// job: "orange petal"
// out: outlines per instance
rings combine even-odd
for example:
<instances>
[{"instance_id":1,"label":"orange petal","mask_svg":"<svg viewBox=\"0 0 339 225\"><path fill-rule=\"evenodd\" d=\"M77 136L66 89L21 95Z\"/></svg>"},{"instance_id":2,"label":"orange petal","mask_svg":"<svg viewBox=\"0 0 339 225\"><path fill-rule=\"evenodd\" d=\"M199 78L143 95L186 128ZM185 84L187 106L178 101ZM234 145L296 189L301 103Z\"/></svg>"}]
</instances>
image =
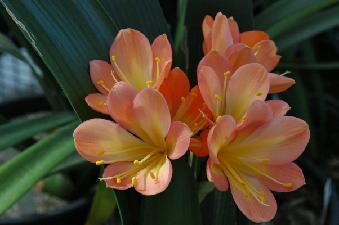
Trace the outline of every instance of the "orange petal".
<instances>
[{"instance_id":1,"label":"orange petal","mask_svg":"<svg viewBox=\"0 0 339 225\"><path fill-rule=\"evenodd\" d=\"M230 27L231 34L232 34L233 41L234 43L238 43L240 41L240 37L239 28L237 22L233 19L235 18L228 18L228 22Z\"/></svg>"},{"instance_id":2,"label":"orange petal","mask_svg":"<svg viewBox=\"0 0 339 225\"><path fill-rule=\"evenodd\" d=\"M220 167L216 164L213 163L212 160L208 159L207 164L206 171L208 180L214 183L215 187L220 191L227 191L229 186L227 178Z\"/></svg>"},{"instance_id":3,"label":"orange petal","mask_svg":"<svg viewBox=\"0 0 339 225\"><path fill-rule=\"evenodd\" d=\"M169 159L166 157L164 161L159 170L158 177L154 180L149 173L150 172L148 168L144 169L145 170L140 171L136 177L136 179L135 190L144 195L154 195L159 193L165 190L168 186L171 180L172 176L172 165ZM155 170L154 173L156 172Z\"/></svg>"},{"instance_id":4,"label":"orange petal","mask_svg":"<svg viewBox=\"0 0 339 225\"><path fill-rule=\"evenodd\" d=\"M264 32L262 31L252 30L254 31L249 31L241 33L240 36L240 42L245 44L249 46L249 47L253 47L254 46L259 42L263 40L269 40L269 36Z\"/></svg>"},{"instance_id":5,"label":"orange petal","mask_svg":"<svg viewBox=\"0 0 339 225\"><path fill-rule=\"evenodd\" d=\"M219 163L218 156L219 151L221 150L223 146L227 145L232 139L236 128L236 124L234 120L231 116L226 115L219 118L216 123L215 126L210 129L208 136L207 141L209 152L210 159L215 163Z\"/></svg>"},{"instance_id":6,"label":"orange petal","mask_svg":"<svg viewBox=\"0 0 339 225\"><path fill-rule=\"evenodd\" d=\"M174 116L178 108L181 103L181 98L186 96L189 92L190 85L187 77L183 71L180 68L176 67L169 74L160 87L159 90L163 95L165 98L169 108L172 117Z\"/></svg>"},{"instance_id":7,"label":"orange petal","mask_svg":"<svg viewBox=\"0 0 339 225\"><path fill-rule=\"evenodd\" d=\"M166 34L165 34L158 36L153 42L151 47L152 49L154 59L153 60L153 83L154 81L153 87L157 88L161 85L163 81L167 76L170 70L172 63L172 50Z\"/></svg>"},{"instance_id":8,"label":"orange petal","mask_svg":"<svg viewBox=\"0 0 339 225\"><path fill-rule=\"evenodd\" d=\"M108 163L123 161L133 160L139 157L145 156L148 154L149 146L137 138L117 124L112 121L101 119L91 119L80 124L75 130L73 134L75 146L80 155L89 161L94 163L102 160Z\"/></svg>"},{"instance_id":9,"label":"orange petal","mask_svg":"<svg viewBox=\"0 0 339 225\"><path fill-rule=\"evenodd\" d=\"M240 210L247 218L256 223L267 222L274 218L277 210L277 205L273 195L268 189L254 178L247 177L247 181L258 191L260 192L264 199L265 205L261 203L246 191L241 184L231 181L230 182L231 193L232 193L235 202Z\"/></svg>"},{"instance_id":10,"label":"orange petal","mask_svg":"<svg viewBox=\"0 0 339 225\"><path fill-rule=\"evenodd\" d=\"M210 33L214 22L213 18L209 15L206 15L203 21L202 26L203 35L205 42L206 40L207 42L208 36Z\"/></svg>"},{"instance_id":11,"label":"orange petal","mask_svg":"<svg viewBox=\"0 0 339 225\"><path fill-rule=\"evenodd\" d=\"M279 93L286 90L294 84L295 84L295 80L282 75L278 75L273 73L269 73L268 76L269 76L270 84L270 88L269 93Z\"/></svg>"},{"instance_id":12,"label":"orange petal","mask_svg":"<svg viewBox=\"0 0 339 225\"><path fill-rule=\"evenodd\" d=\"M289 105L284 101L280 100L268 100L270 101L266 101L267 105L271 108L273 115L273 117L278 117L283 116L291 109Z\"/></svg>"},{"instance_id":13,"label":"orange petal","mask_svg":"<svg viewBox=\"0 0 339 225\"><path fill-rule=\"evenodd\" d=\"M123 82L118 82L112 89L109 94L107 104L111 117L123 127L129 131L133 133L145 141L149 140L147 135L140 126L138 122L137 116L135 114L133 107L133 101L137 93L132 87L132 86L127 83Z\"/></svg>"},{"instance_id":14,"label":"orange petal","mask_svg":"<svg viewBox=\"0 0 339 225\"><path fill-rule=\"evenodd\" d=\"M222 92L222 86L220 86L224 83L221 83L219 78L215 72L211 67L203 66L198 72L198 83L201 94L206 104L210 110L214 115L215 116L217 116L218 110L218 102L215 97L216 95L221 96Z\"/></svg>"},{"instance_id":15,"label":"orange petal","mask_svg":"<svg viewBox=\"0 0 339 225\"><path fill-rule=\"evenodd\" d=\"M265 40L258 42L252 49L256 57L256 62L262 64L266 68L268 72L270 72L276 67L280 60L281 56L280 56L276 54L277 50L277 49L273 41L269 40Z\"/></svg>"},{"instance_id":16,"label":"orange petal","mask_svg":"<svg viewBox=\"0 0 339 225\"><path fill-rule=\"evenodd\" d=\"M105 114L109 114L106 103L107 99L107 97L99 93L92 93L85 97L85 100L88 105L89 106L94 110L101 113Z\"/></svg>"},{"instance_id":17,"label":"orange petal","mask_svg":"<svg viewBox=\"0 0 339 225\"><path fill-rule=\"evenodd\" d=\"M223 83L224 79L224 73L230 70L230 67L228 62L222 55L215 51L211 51L210 53L203 57L199 63L198 68L198 73L200 71L202 67L207 66L211 68L215 72L218 77L221 84Z\"/></svg>"},{"instance_id":18,"label":"orange petal","mask_svg":"<svg viewBox=\"0 0 339 225\"><path fill-rule=\"evenodd\" d=\"M255 63L256 61L256 59L252 51L253 50L244 44L240 43L239 44L235 44L231 46L226 50L225 54L225 58L229 59L228 60L229 65L231 73L234 73L240 66L251 63Z\"/></svg>"},{"instance_id":19,"label":"orange petal","mask_svg":"<svg viewBox=\"0 0 339 225\"><path fill-rule=\"evenodd\" d=\"M140 32L136 30L128 28L120 30L113 43L110 50L111 63L116 73L121 80L131 84L138 92L146 86L145 82L151 80L152 80L153 56L150 44L147 38Z\"/></svg>"},{"instance_id":20,"label":"orange petal","mask_svg":"<svg viewBox=\"0 0 339 225\"><path fill-rule=\"evenodd\" d=\"M122 178L121 178L119 182L118 183L116 178L114 178L114 177L130 169L134 166L132 162L117 162L107 166L104 171L103 176L105 182L107 187L113 188L119 190L125 190L132 187L132 177L130 176ZM112 178L113 179L108 179L108 178Z\"/></svg>"},{"instance_id":21,"label":"orange petal","mask_svg":"<svg viewBox=\"0 0 339 225\"><path fill-rule=\"evenodd\" d=\"M261 165L260 164L259 169L269 176L280 182L280 184L262 175L259 175L258 178L261 182L262 183L271 190L273 191L280 192L288 192L293 191L299 188L305 184L305 179L303 174L301 170L297 165L293 163L288 163L290 164L280 165Z\"/></svg>"},{"instance_id":22,"label":"orange petal","mask_svg":"<svg viewBox=\"0 0 339 225\"><path fill-rule=\"evenodd\" d=\"M113 86L115 82L112 74L111 73L112 69L111 65L106 62L107 61L99 60L93 60L91 61L90 62L90 73L91 79L96 88L103 94L107 95L109 91Z\"/></svg>"},{"instance_id":23,"label":"orange petal","mask_svg":"<svg viewBox=\"0 0 339 225\"><path fill-rule=\"evenodd\" d=\"M166 138L167 154L169 158L173 160L179 158L185 154L188 149L190 142L190 138L192 134L192 132L187 125L181 122L177 121L173 122L172 122L170 129Z\"/></svg>"},{"instance_id":24,"label":"orange petal","mask_svg":"<svg viewBox=\"0 0 339 225\"><path fill-rule=\"evenodd\" d=\"M207 138L209 131L209 129L205 129L207 130L203 130L198 137L191 138L190 146L189 149L198 157L203 157L208 156L209 153L207 143Z\"/></svg>"},{"instance_id":25,"label":"orange petal","mask_svg":"<svg viewBox=\"0 0 339 225\"><path fill-rule=\"evenodd\" d=\"M274 165L280 165L292 162L300 156L304 150L309 140L310 134L308 126L303 120L288 116L276 117L276 118L255 130L254 132L245 139L238 142L234 141L228 149L235 152L239 155L246 155L246 157L249 161L258 162L263 162Z\"/></svg>"},{"instance_id":26,"label":"orange petal","mask_svg":"<svg viewBox=\"0 0 339 225\"><path fill-rule=\"evenodd\" d=\"M136 96L133 102L133 107L137 118L140 125L145 132L155 145L159 147L164 147L164 139L167 135L171 124L171 118L169 110L166 101L159 91L152 88L146 88L139 92Z\"/></svg>"},{"instance_id":27,"label":"orange petal","mask_svg":"<svg viewBox=\"0 0 339 225\"><path fill-rule=\"evenodd\" d=\"M231 76L226 94L226 103L227 101L226 110L226 114L232 115L237 122L238 123L242 121L248 109L253 101L258 100L264 100L267 95L269 87L269 82L266 70L264 67L257 63L253 63L242 66Z\"/></svg>"},{"instance_id":28,"label":"orange petal","mask_svg":"<svg viewBox=\"0 0 339 225\"><path fill-rule=\"evenodd\" d=\"M226 16L219 12L216 16L212 27L212 31L211 35L212 43L211 50L213 50L217 51L222 54L226 51L227 48L233 44L233 40L231 30L227 19Z\"/></svg>"}]
</instances>

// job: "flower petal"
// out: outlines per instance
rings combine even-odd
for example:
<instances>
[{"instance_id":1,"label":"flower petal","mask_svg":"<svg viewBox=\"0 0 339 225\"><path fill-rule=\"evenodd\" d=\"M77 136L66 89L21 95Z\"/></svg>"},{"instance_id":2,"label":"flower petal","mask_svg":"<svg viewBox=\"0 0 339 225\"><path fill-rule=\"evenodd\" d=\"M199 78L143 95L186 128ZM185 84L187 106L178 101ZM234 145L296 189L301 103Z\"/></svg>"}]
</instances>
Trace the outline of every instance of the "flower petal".
<instances>
[{"instance_id":1,"label":"flower petal","mask_svg":"<svg viewBox=\"0 0 339 225\"><path fill-rule=\"evenodd\" d=\"M222 94L222 88L219 77L217 75L211 67L203 66L198 72L198 83L200 91L201 94L207 106L214 115L215 116L217 115L218 111L218 103L215 97L216 95L221 96Z\"/></svg>"},{"instance_id":2,"label":"flower petal","mask_svg":"<svg viewBox=\"0 0 339 225\"><path fill-rule=\"evenodd\" d=\"M228 62L222 55L215 51L211 51L210 53L203 57L198 66L198 72L205 66L207 66L211 68L215 72L219 79L219 82L222 84L224 80L224 73L230 70L230 67Z\"/></svg>"},{"instance_id":3,"label":"flower petal","mask_svg":"<svg viewBox=\"0 0 339 225\"><path fill-rule=\"evenodd\" d=\"M163 81L167 76L170 70L172 63L172 49L166 34L165 34L158 36L153 42L151 47L152 49L154 59L153 66L153 83L154 81L153 87L157 88L161 85Z\"/></svg>"},{"instance_id":4,"label":"flower petal","mask_svg":"<svg viewBox=\"0 0 339 225\"><path fill-rule=\"evenodd\" d=\"M260 164L262 165L258 166L261 171L279 182L280 182L280 184L262 175L258 175L258 178L261 182L263 184L271 190L273 191L280 192L288 192L293 191L299 188L305 184L305 179L303 174L301 170L297 165L293 163L288 163L290 164L278 165L266 165Z\"/></svg>"},{"instance_id":5,"label":"flower petal","mask_svg":"<svg viewBox=\"0 0 339 225\"><path fill-rule=\"evenodd\" d=\"M160 92L152 88L146 88L139 92L136 96L133 102L133 106L135 114L141 127L145 132L153 143L155 145L159 147L164 147L165 142L164 138L166 137L170 127L171 123L171 118L169 110L165 99Z\"/></svg>"},{"instance_id":6,"label":"flower petal","mask_svg":"<svg viewBox=\"0 0 339 225\"><path fill-rule=\"evenodd\" d=\"M108 163L112 163L120 161L126 161L133 160L139 157L145 156L148 154L149 146L112 121L101 119L91 119L80 124L75 130L73 135L75 146L80 155L89 161L94 163L102 160Z\"/></svg>"},{"instance_id":7,"label":"flower petal","mask_svg":"<svg viewBox=\"0 0 339 225\"><path fill-rule=\"evenodd\" d=\"M246 156L248 161L259 162L263 162L274 165L280 165L292 162L299 157L304 150L309 140L310 134L308 126L303 120L288 116L284 116L280 117L277 117L257 129L245 139L232 141L232 145L228 146L228 150L233 152L240 156ZM241 131L239 131L241 136Z\"/></svg>"},{"instance_id":8,"label":"flower petal","mask_svg":"<svg viewBox=\"0 0 339 225\"><path fill-rule=\"evenodd\" d=\"M263 40L269 40L269 36L264 32L263 31L253 30L254 31L249 31L241 33L240 36L240 42L245 44L249 46L249 47L253 47L254 46L259 42Z\"/></svg>"},{"instance_id":9,"label":"flower petal","mask_svg":"<svg viewBox=\"0 0 339 225\"><path fill-rule=\"evenodd\" d=\"M242 66L231 76L226 94L226 114L233 116L238 123L241 122L248 109L253 101L258 100L264 100L267 95L269 87L269 82L266 70L264 67L257 63L253 63Z\"/></svg>"},{"instance_id":10,"label":"flower petal","mask_svg":"<svg viewBox=\"0 0 339 225\"><path fill-rule=\"evenodd\" d=\"M219 12L216 16L212 28L211 39L212 37L212 46L211 50L213 50L217 51L222 54L226 51L227 48L233 44L233 40L231 30L227 19L226 16Z\"/></svg>"},{"instance_id":11,"label":"flower petal","mask_svg":"<svg viewBox=\"0 0 339 225\"><path fill-rule=\"evenodd\" d=\"M239 44L235 44L231 46L226 50L225 54L225 58L229 59L228 60L229 65L231 73L234 73L240 66L251 63L255 63L256 61L256 59L252 51L253 50L244 44L240 43Z\"/></svg>"},{"instance_id":12,"label":"flower petal","mask_svg":"<svg viewBox=\"0 0 339 225\"><path fill-rule=\"evenodd\" d=\"M113 43L110 50L111 62L115 72L121 80L131 84L138 92L146 86L145 82L153 79L152 78L153 56L150 44L148 39L140 32L136 30L128 28L120 30Z\"/></svg>"},{"instance_id":13,"label":"flower petal","mask_svg":"<svg viewBox=\"0 0 339 225\"><path fill-rule=\"evenodd\" d=\"M181 103L181 99L187 95L188 95L190 86L189 81L186 75L180 68L176 67L169 74L160 87L159 90L163 95L165 98L169 108L172 117L174 116Z\"/></svg>"},{"instance_id":14,"label":"flower petal","mask_svg":"<svg viewBox=\"0 0 339 225\"><path fill-rule=\"evenodd\" d=\"M177 121L171 123L171 125L168 134L166 138L167 154L169 158L173 160L179 158L185 154L188 149L190 142L190 138L192 134L192 132L187 125L181 122Z\"/></svg>"},{"instance_id":15,"label":"flower petal","mask_svg":"<svg viewBox=\"0 0 339 225\"><path fill-rule=\"evenodd\" d=\"M227 191L229 186L227 177L225 175L222 170L218 165L213 163L211 159L208 159L207 164L206 171L208 180L214 183L215 187L220 191Z\"/></svg>"},{"instance_id":16,"label":"flower petal","mask_svg":"<svg viewBox=\"0 0 339 225\"><path fill-rule=\"evenodd\" d=\"M209 150L209 155L211 159L214 163L219 163L218 156L219 151L232 140L236 126L236 124L234 120L231 116L226 115L219 118L216 123L215 126L210 129L207 139L207 142Z\"/></svg>"},{"instance_id":17,"label":"flower petal","mask_svg":"<svg viewBox=\"0 0 339 225\"><path fill-rule=\"evenodd\" d=\"M230 183L231 192L235 201L237 205L240 210L247 218L256 223L267 222L274 218L277 210L277 205L275 199L273 195L267 188L254 178L247 177L247 181L258 191L259 191L264 198L265 205L261 203L245 190L242 185L232 181Z\"/></svg>"},{"instance_id":18,"label":"flower petal","mask_svg":"<svg viewBox=\"0 0 339 225\"><path fill-rule=\"evenodd\" d=\"M205 41L207 41L208 37L210 33L214 22L213 18L209 15L206 15L203 21L202 26L203 36Z\"/></svg>"},{"instance_id":19,"label":"flower petal","mask_svg":"<svg viewBox=\"0 0 339 225\"><path fill-rule=\"evenodd\" d=\"M285 76L272 73L270 73L268 74L270 83L270 88L269 93L278 93L282 92L286 90L294 84L295 84L295 80L291 78L289 78Z\"/></svg>"},{"instance_id":20,"label":"flower petal","mask_svg":"<svg viewBox=\"0 0 339 225\"><path fill-rule=\"evenodd\" d=\"M270 101L266 101L267 105L271 108L273 115L273 117L277 117L284 116L291 108L285 101L279 100L268 100Z\"/></svg>"},{"instance_id":21,"label":"flower petal","mask_svg":"<svg viewBox=\"0 0 339 225\"><path fill-rule=\"evenodd\" d=\"M112 66L105 61L101 60L93 60L91 61L90 62L90 73L91 79L96 88L103 94L107 95L109 91L113 86L115 82L112 75L111 76Z\"/></svg>"},{"instance_id":22,"label":"flower petal","mask_svg":"<svg viewBox=\"0 0 339 225\"><path fill-rule=\"evenodd\" d=\"M171 180L172 176L172 165L170 161L166 156L163 163L159 169L159 171L157 179L153 179L149 173L150 172L147 168L139 172L137 176L136 177L136 181L135 190L144 195L154 195L159 193L165 190L168 186Z\"/></svg>"},{"instance_id":23,"label":"flower petal","mask_svg":"<svg viewBox=\"0 0 339 225\"><path fill-rule=\"evenodd\" d=\"M268 72L270 72L276 67L280 60L281 56L280 56L276 54L277 50L277 49L274 42L270 40L265 40L258 42L252 49L254 53L256 56L257 63L264 65Z\"/></svg>"},{"instance_id":24,"label":"flower petal","mask_svg":"<svg viewBox=\"0 0 339 225\"><path fill-rule=\"evenodd\" d=\"M134 111L133 106L133 101L137 93L130 84L123 82L117 82L112 89L109 94L107 104L111 117L124 128L133 133L145 141L149 140L147 135L140 126L138 122L138 119Z\"/></svg>"},{"instance_id":25,"label":"flower petal","mask_svg":"<svg viewBox=\"0 0 339 225\"><path fill-rule=\"evenodd\" d=\"M132 162L117 162L107 166L104 171L103 176L105 182L107 187L113 188L119 190L125 190L132 187L132 177L125 177L120 180L118 184L117 179L114 178L114 177L128 170L134 166ZM107 179L110 178L112 179Z\"/></svg>"},{"instance_id":26,"label":"flower petal","mask_svg":"<svg viewBox=\"0 0 339 225\"><path fill-rule=\"evenodd\" d=\"M99 93L92 93L85 97L85 100L88 105L89 106L94 110L101 113L105 114L109 114L106 103L107 99L107 97Z\"/></svg>"},{"instance_id":27,"label":"flower petal","mask_svg":"<svg viewBox=\"0 0 339 225\"><path fill-rule=\"evenodd\" d=\"M228 17L228 22L230 27L231 35L232 33L233 43L238 43L240 41L240 37L239 28L237 22L233 19L235 18L231 17L229 19Z\"/></svg>"}]
</instances>

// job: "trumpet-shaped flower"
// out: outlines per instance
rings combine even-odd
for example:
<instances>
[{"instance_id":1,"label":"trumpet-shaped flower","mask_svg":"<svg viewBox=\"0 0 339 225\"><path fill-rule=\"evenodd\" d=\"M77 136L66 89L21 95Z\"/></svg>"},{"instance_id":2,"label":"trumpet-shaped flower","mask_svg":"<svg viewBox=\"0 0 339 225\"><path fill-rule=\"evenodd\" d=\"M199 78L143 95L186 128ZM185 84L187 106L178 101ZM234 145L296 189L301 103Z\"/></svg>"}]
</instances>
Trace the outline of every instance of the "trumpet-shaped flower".
<instances>
[{"instance_id":1,"label":"trumpet-shaped flower","mask_svg":"<svg viewBox=\"0 0 339 225\"><path fill-rule=\"evenodd\" d=\"M236 203L240 210L250 219L255 222L263 222L271 220L275 215L277 207L275 199L271 191L282 192L287 192L292 191L304 185L305 181L301 170L293 161L298 158L304 150L310 135L308 126L304 121L291 116L284 116L289 108L285 102L276 100L266 102L260 101L256 101L252 103L245 120L240 126L236 126L236 122L230 115L222 116L211 129L208 136L208 145L210 157L208 161L207 170L208 179L214 183L217 189L221 191L227 191L229 187Z\"/></svg>"},{"instance_id":2,"label":"trumpet-shaped flower","mask_svg":"<svg viewBox=\"0 0 339 225\"><path fill-rule=\"evenodd\" d=\"M105 114L109 114L106 102L108 93L114 84L120 81L123 81L130 84L136 91L140 91L146 87L151 87L158 89L170 71L172 63L172 50L166 35L161 35L156 38L151 45L148 39L140 32L129 28L120 30L113 43L110 50L110 56L111 62L110 64L102 60L94 60L90 62L90 73L93 84L94 84L99 92L90 94L85 99L88 105L95 110Z\"/></svg>"},{"instance_id":3,"label":"trumpet-shaped flower","mask_svg":"<svg viewBox=\"0 0 339 225\"><path fill-rule=\"evenodd\" d=\"M270 72L275 68L281 57L277 53L277 49L274 43L265 32L255 30L239 33L237 22L232 17L228 18L220 12L215 16L215 20L210 16L206 16L202 25L204 40L203 47L205 55L213 51L217 52L223 56L228 60L231 71L234 71L241 66L250 63L260 63ZM278 75L271 72L269 75L271 86L270 93L277 93L285 90L294 84L294 80L283 75Z\"/></svg>"},{"instance_id":4,"label":"trumpet-shaped flower","mask_svg":"<svg viewBox=\"0 0 339 225\"><path fill-rule=\"evenodd\" d=\"M119 82L113 86L109 93L107 101L108 109L115 122L102 119L93 119L83 122L74 132L74 139L76 148L81 156L97 165L108 164L105 170L102 178L108 187L122 190L133 187L139 192L145 195L154 195L166 189L171 179L172 173L172 167L169 159L176 159L180 157L187 151L192 133L188 127L184 123L177 121L171 122L171 118L169 109L163 96L156 90L152 88L145 88L138 93L131 85L124 82Z\"/></svg>"},{"instance_id":5,"label":"trumpet-shaped flower","mask_svg":"<svg viewBox=\"0 0 339 225\"><path fill-rule=\"evenodd\" d=\"M265 100L269 89L269 81L266 69L261 65L257 63L246 64L240 67L233 73L229 70L229 66L222 56L215 52L208 58L212 60L203 60L200 64L198 70L198 84L203 98L208 107L213 113L215 120L223 115L231 115L239 125L245 119L247 111L252 102L256 100Z\"/></svg>"}]
</instances>

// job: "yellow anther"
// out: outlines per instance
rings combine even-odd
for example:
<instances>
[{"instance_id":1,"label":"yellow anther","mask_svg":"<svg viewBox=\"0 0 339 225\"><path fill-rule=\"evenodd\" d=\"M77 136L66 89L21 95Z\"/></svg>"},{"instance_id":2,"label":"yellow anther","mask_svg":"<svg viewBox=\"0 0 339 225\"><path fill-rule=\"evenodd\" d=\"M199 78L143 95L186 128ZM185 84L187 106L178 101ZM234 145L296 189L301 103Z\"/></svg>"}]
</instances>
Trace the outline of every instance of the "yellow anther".
<instances>
[{"instance_id":1,"label":"yellow anther","mask_svg":"<svg viewBox=\"0 0 339 225\"><path fill-rule=\"evenodd\" d=\"M261 50L261 46L259 45L258 44L255 48L255 54L256 54Z\"/></svg>"},{"instance_id":2,"label":"yellow anther","mask_svg":"<svg viewBox=\"0 0 339 225\"><path fill-rule=\"evenodd\" d=\"M231 73L230 71L225 71L224 74L225 77L229 76Z\"/></svg>"},{"instance_id":3,"label":"yellow anther","mask_svg":"<svg viewBox=\"0 0 339 225\"><path fill-rule=\"evenodd\" d=\"M131 181L133 186L135 186L137 181L135 175L133 178L132 176L132 181Z\"/></svg>"},{"instance_id":4,"label":"yellow anther","mask_svg":"<svg viewBox=\"0 0 339 225\"><path fill-rule=\"evenodd\" d=\"M216 121L218 121L221 117L219 114L216 118Z\"/></svg>"},{"instance_id":5,"label":"yellow anther","mask_svg":"<svg viewBox=\"0 0 339 225\"><path fill-rule=\"evenodd\" d=\"M217 101L221 101L221 97L219 95L215 94L214 96Z\"/></svg>"},{"instance_id":6,"label":"yellow anther","mask_svg":"<svg viewBox=\"0 0 339 225\"><path fill-rule=\"evenodd\" d=\"M111 59L113 62L116 61L116 57L117 56L113 55L112 54Z\"/></svg>"},{"instance_id":7,"label":"yellow anther","mask_svg":"<svg viewBox=\"0 0 339 225\"><path fill-rule=\"evenodd\" d=\"M149 80L144 83L148 86L146 87L150 87L152 85L153 81L151 80Z\"/></svg>"},{"instance_id":8,"label":"yellow anther","mask_svg":"<svg viewBox=\"0 0 339 225\"><path fill-rule=\"evenodd\" d=\"M285 182L287 183L283 183L283 187L288 188L292 188L293 186L293 184L289 182Z\"/></svg>"},{"instance_id":9,"label":"yellow anther","mask_svg":"<svg viewBox=\"0 0 339 225\"><path fill-rule=\"evenodd\" d=\"M100 161L96 161L96 165L99 165L97 166L105 164L105 161L103 160L98 160Z\"/></svg>"},{"instance_id":10,"label":"yellow anther","mask_svg":"<svg viewBox=\"0 0 339 225\"><path fill-rule=\"evenodd\" d=\"M116 179L116 183L120 184L122 182L120 177L117 177Z\"/></svg>"},{"instance_id":11,"label":"yellow anther","mask_svg":"<svg viewBox=\"0 0 339 225\"><path fill-rule=\"evenodd\" d=\"M105 102L104 101L100 101L99 100L98 105L102 107L103 105L104 107Z\"/></svg>"},{"instance_id":12,"label":"yellow anther","mask_svg":"<svg viewBox=\"0 0 339 225\"><path fill-rule=\"evenodd\" d=\"M160 62L160 57L157 56L153 59L157 62Z\"/></svg>"},{"instance_id":13,"label":"yellow anther","mask_svg":"<svg viewBox=\"0 0 339 225\"><path fill-rule=\"evenodd\" d=\"M232 16L228 18L231 20L234 20L234 17Z\"/></svg>"},{"instance_id":14,"label":"yellow anther","mask_svg":"<svg viewBox=\"0 0 339 225\"><path fill-rule=\"evenodd\" d=\"M259 92L255 95L259 97L260 95L261 97L263 93L261 92Z\"/></svg>"},{"instance_id":15,"label":"yellow anther","mask_svg":"<svg viewBox=\"0 0 339 225\"><path fill-rule=\"evenodd\" d=\"M96 83L100 85L104 84L104 81L102 80L97 80Z\"/></svg>"},{"instance_id":16,"label":"yellow anther","mask_svg":"<svg viewBox=\"0 0 339 225\"><path fill-rule=\"evenodd\" d=\"M244 121L246 119L247 115L248 114L244 114L241 119L241 121Z\"/></svg>"},{"instance_id":17,"label":"yellow anther","mask_svg":"<svg viewBox=\"0 0 339 225\"><path fill-rule=\"evenodd\" d=\"M134 160L133 163L134 164L136 165L140 165L142 162L138 160Z\"/></svg>"},{"instance_id":18,"label":"yellow anther","mask_svg":"<svg viewBox=\"0 0 339 225\"><path fill-rule=\"evenodd\" d=\"M150 172L150 175L153 180L157 178L156 177L154 173L152 172Z\"/></svg>"}]
</instances>

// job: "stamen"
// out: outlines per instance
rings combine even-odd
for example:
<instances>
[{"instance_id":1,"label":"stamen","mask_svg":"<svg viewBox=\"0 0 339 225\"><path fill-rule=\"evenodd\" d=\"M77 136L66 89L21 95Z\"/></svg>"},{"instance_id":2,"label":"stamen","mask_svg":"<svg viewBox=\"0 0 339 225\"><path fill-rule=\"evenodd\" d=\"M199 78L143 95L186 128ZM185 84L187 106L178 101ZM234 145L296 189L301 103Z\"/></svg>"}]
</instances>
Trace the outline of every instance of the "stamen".
<instances>
[{"instance_id":1,"label":"stamen","mask_svg":"<svg viewBox=\"0 0 339 225\"><path fill-rule=\"evenodd\" d=\"M157 62L160 62L160 57L157 56L153 59Z\"/></svg>"},{"instance_id":2,"label":"stamen","mask_svg":"<svg viewBox=\"0 0 339 225\"><path fill-rule=\"evenodd\" d=\"M279 76L284 76L291 73L292 72L287 70L282 74Z\"/></svg>"},{"instance_id":3,"label":"stamen","mask_svg":"<svg viewBox=\"0 0 339 225\"><path fill-rule=\"evenodd\" d=\"M221 117L219 114L216 119L217 122Z\"/></svg>"},{"instance_id":4,"label":"stamen","mask_svg":"<svg viewBox=\"0 0 339 225\"><path fill-rule=\"evenodd\" d=\"M156 178L156 177L154 173L152 172L150 172L150 176L154 181Z\"/></svg>"},{"instance_id":5,"label":"stamen","mask_svg":"<svg viewBox=\"0 0 339 225\"><path fill-rule=\"evenodd\" d=\"M285 182L287 183L283 183L283 187L288 188L292 188L293 186L293 184L289 182Z\"/></svg>"},{"instance_id":6,"label":"stamen","mask_svg":"<svg viewBox=\"0 0 339 225\"><path fill-rule=\"evenodd\" d=\"M110 70L110 73L115 83L119 82L117 81L119 80L115 77L117 76L115 75L113 70Z\"/></svg>"},{"instance_id":7,"label":"stamen","mask_svg":"<svg viewBox=\"0 0 339 225\"><path fill-rule=\"evenodd\" d=\"M160 57L156 56L154 59L156 62L156 75L155 80L157 81L160 75L160 64L159 66L160 61Z\"/></svg>"},{"instance_id":8,"label":"stamen","mask_svg":"<svg viewBox=\"0 0 339 225\"><path fill-rule=\"evenodd\" d=\"M224 76L227 77L232 73L230 71L226 71L225 73L224 71Z\"/></svg>"},{"instance_id":9,"label":"stamen","mask_svg":"<svg viewBox=\"0 0 339 225\"><path fill-rule=\"evenodd\" d=\"M104 101L99 101L98 104L100 107L103 107L105 103Z\"/></svg>"},{"instance_id":10,"label":"stamen","mask_svg":"<svg viewBox=\"0 0 339 225\"><path fill-rule=\"evenodd\" d=\"M152 85L153 81L151 80L149 80L144 83L146 84L148 88Z\"/></svg>"},{"instance_id":11,"label":"stamen","mask_svg":"<svg viewBox=\"0 0 339 225\"><path fill-rule=\"evenodd\" d=\"M99 165L97 166L105 164L105 161L103 160L98 160L100 161L96 161L96 165Z\"/></svg>"},{"instance_id":12,"label":"stamen","mask_svg":"<svg viewBox=\"0 0 339 225\"><path fill-rule=\"evenodd\" d=\"M134 160L133 163L135 165L140 165L142 162L138 160Z\"/></svg>"},{"instance_id":13,"label":"stamen","mask_svg":"<svg viewBox=\"0 0 339 225\"><path fill-rule=\"evenodd\" d=\"M112 54L111 59L114 63L116 61L116 57L117 56L113 55Z\"/></svg>"},{"instance_id":14,"label":"stamen","mask_svg":"<svg viewBox=\"0 0 339 225\"><path fill-rule=\"evenodd\" d=\"M133 186L135 186L137 181L135 176L133 176L132 178L132 182L131 180Z\"/></svg>"},{"instance_id":15,"label":"stamen","mask_svg":"<svg viewBox=\"0 0 339 225\"><path fill-rule=\"evenodd\" d=\"M121 178L120 177L116 177L116 183L120 184L121 182Z\"/></svg>"},{"instance_id":16,"label":"stamen","mask_svg":"<svg viewBox=\"0 0 339 225\"><path fill-rule=\"evenodd\" d=\"M234 20L234 17L232 16L227 19Z\"/></svg>"},{"instance_id":17,"label":"stamen","mask_svg":"<svg viewBox=\"0 0 339 225\"><path fill-rule=\"evenodd\" d=\"M241 121L244 121L246 119L247 115L248 114L244 114L241 119Z\"/></svg>"},{"instance_id":18,"label":"stamen","mask_svg":"<svg viewBox=\"0 0 339 225\"><path fill-rule=\"evenodd\" d=\"M219 95L215 94L214 96L217 101L221 101L221 97Z\"/></svg>"},{"instance_id":19,"label":"stamen","mask_svg":"<svg viewBox=\"0 0 339 225\"><path fill-rule=\"evenodd\" d=\"M111 90L106 86L104 81L102 80L97 80L96 83L101 86L108 92Z\"/></svg>"},{"instance_id":20,"label":"stamen","mask_svg":"<svg viewBox=\"0 0 339 225\"><path fill-rule=\"evenodd\" d=\"M259 92L255 95L259 97L262 96L263 93L261 92Z\"/></svg>"}]
</instances>

